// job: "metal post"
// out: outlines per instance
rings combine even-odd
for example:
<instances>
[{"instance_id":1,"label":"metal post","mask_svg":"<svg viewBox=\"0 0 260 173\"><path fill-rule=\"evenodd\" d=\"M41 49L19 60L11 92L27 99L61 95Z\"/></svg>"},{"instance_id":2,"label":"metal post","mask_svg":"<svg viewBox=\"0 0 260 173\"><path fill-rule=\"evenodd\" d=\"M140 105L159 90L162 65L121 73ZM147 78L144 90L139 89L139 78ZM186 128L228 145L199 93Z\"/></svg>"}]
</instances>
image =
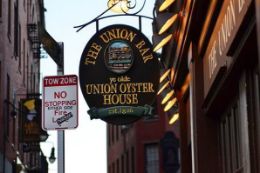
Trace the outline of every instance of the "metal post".
<instances>
[{"instance_id":1,"label":"metal post","mask_svg":"<svg viewBox=\"0 0 260 173\"><path fill-rule=\"evenodd\" d=\"M65 135L64 130L58 130L58 138L57 136L58 144L58 173L63 173L65 172L64 167L65 163L64 165L65 161L65 142L64 144L65 139Z\"/></svg>"},{"instance_id":2,"label":"metal post","mask_svg":"<svg viewBox=\"0 0 260 173\"><path fill-rule=\"evenodd\" d=\"M57 135L58 152L58 173L65 173L64 164L65 166L65 134L64 130L58 130ZM57 74L60 75L64 75L64 48L63 43L59 43L60 49L60 63L57 67Z\"/></svg>"}]
</instances>

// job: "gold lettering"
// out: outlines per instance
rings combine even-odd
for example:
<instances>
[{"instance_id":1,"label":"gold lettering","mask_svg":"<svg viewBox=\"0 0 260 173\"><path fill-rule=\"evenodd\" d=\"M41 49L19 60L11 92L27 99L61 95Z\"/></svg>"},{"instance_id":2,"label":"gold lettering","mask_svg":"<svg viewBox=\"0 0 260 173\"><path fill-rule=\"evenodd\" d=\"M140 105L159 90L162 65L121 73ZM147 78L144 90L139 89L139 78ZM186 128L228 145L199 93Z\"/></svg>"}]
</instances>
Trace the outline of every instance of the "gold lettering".
<instances>
[{"instance_id":1,"label":"gold lettering","mask_svg":"<svg viewBox=\"0 0 260 173\"><path fill-rule=\"evenodd\" d=\"M137 45L136 43L136 47L140 50L145 44L144 40L140 41Z\"/></svg>"},{"instance_id":2,"label":"gold lettering","mask_svg":"<svg viewBox=\"0 0 260 173\"><path fill-rule=\"evenodd\" d=\"M148 87L147 83L143 83L143 92L150 92L148 91Z\"/></svg>"},{"instance_id":3,"label":"gold lettering","mask_svg":"<svg viewBox=\"0 0 260 173\"><path fill-rule=\"evenodd\" d=\"M99 94L100 92L100 88L102 91L102 83L100 87L99 83L98 85L93 85L93 94Z\"/></svg>"},{"instance_id":4,"label":"gold lettering","mask_svg":"<svg viewBox=\"0 0 260 173\"><path fill-rule=\"evenodd\" d=\"M151 54L143 57L144 63L145 63L149 60L153 59L153 55Z\"/></svg>"},{"instance_id":5,"label":"gold lettering","mask_svg":"<svg viewBox=\"0 0 260 173\"><path fill-rule=\"evenodd\" d=\"M234 0L232 0L230 5L231 7L231 13L230 11L231 14L230 15L232 19L229 20L233 22L233 25L237 24L236 23L236 17L235 13Z\"/></svg>"},{"instance_id":6,"label":"gold lettering","mask_svg":"<svg viewBox=\"0 0 260 173\"><path fill-rule=\"evenodd\" d=\"M150 49L148 48L143 48L145 49L140 49L139 51L143 57Z\"/></svg>"},{"instance_id":7,"label":"gold lettering","mask_svg":"<svg viewBox=\"0 0 260 173\"><path fill-rule=\"evenodd\" d=\"M211 78L214 73L217 66L216 51L216 40L213 44L213 46L210 53L208 58L209 60L209 78Z\"/></svg>"},{"instance_id":8,"label":"gold lettering","mask_svg":"<svg viewBox=\"0 0 260 173\"><path fill-rule=\"evenodd\" d=\"M107 31L100 35L100 37L104 43L107 43L112 40L116 39L120 39L127 40L131 42L133 42L134 39L136 35L137 34L131 31L126 30L128 29L122 29L116 28L118 29L114 29Z\"/></svg>"},{"instance_id":9,"label":"gold lettering","mask_svg":"<svg viewBox=\"0 0 260 173\"><path fill-rule=\"evenodd\" d=\"M153 83L148 83L149 90L148 88L149 92L155 92L153 88Z\"/></svg>"},{"instance_id":10,"label":"gold lettering","mask_svg":"<svg viewBox=\"0 0 260 173\"><path fill-rule=\"evenodd\" d=\"M115 83L113 84L87 84L86 87L86 93L89 94L106 94L117 93L117 84Z\"/></svg>"},{"instance_id":11,"label":"gold lettering","mask_svg":"<svg viewBox=\"0 0 260 173\"><path fill-rule=\"evenodd\" d=\"M146 55L149 51L151 49L147 48L143 48L145 45L145 41L144 40L140 41L140 42L136 44L136 46L139 50L139 51L143 58L144 63L145 63L149 60L153 59L153 55L152 54Z\"/></svg>"},{"instance_id":12,"label":"gold lettering","mask_svg":"<svg viewBox=\"0 0 260 173\"><path fill-rule=\"evenodd\" d=\"M109 40L112 40L118 38L118 34L116 35L115 30L113 29L111 31L107 31L109 36ZM117 33L118 33L118 32Z\"/></svg>"},{"instance_id":13,"label":"gold lettering","mask_svg":"<svg viewBox=\"0 0 260 173\"><path fill-rule=\"evenodd\" d=\"M108 33L102 33L104 34L100 35L100 38L104 41L102 42L108 43L110 39L109 38L107 34Z\"/></svg>"},{"instance_id":14,"label":"gold lettering","mask_svg":"<svg viewBox=\"0 0 260 173\"><path fill-rule=\"evenodd\" d=\"M86 65L90 64L95 65L95 61L93 60L88 59L90 58L86 58L85 61L85 65Z\"/></svg>"},{"instance_id":15,"label":"gold lettering","mask_svg":"<svg viewBox=\"0 0 260 173\"><path fill-rule=\"evenodd\" d=\"M127 40L130 40L128 41L133 42L134 37L135 39L136 33L130 32L128 35Z\"/></svg>"},{"instance_id":16,"label":"gold lettering","mask_svg":"<svg viewBox=\"0 0 260 173\"><path fill-rule=\"evenodd\" d=\"M127 86L123 83L121 83L119 87L120 94L121 93L126 93L127 91Z\"/></svg>"},{"instance_id":17,"label":"gold lettering","mask_svg":"<svg viewBox=\"0 0 260 173\"><path fill-rule=\"evenodd\" d=\"M91 86L87 84L86 87L86 93L88 94L92 94L91 87Z\"/></svg>"},{"instance_id":18,"label":"gold lettering","mask_svg":"<svg viewBox=\"0 0 260 173\"><path fill-rule=\"evenodd\" d=\"M87 95L88 94L99 94L104 97L103 98L103 104L106 105L113 105L138 104L138 93L141 93L154 92L153 85L154 84L149 82L139 83L127 83L123 82L123 83L118 82L120 83L115 83L95 84L88 84L85 86Z\"/></svg>"},{"instance_id":19,"label":"gold lettering","mask_svg":"<svg viewBox=\"0 0 260 173\"><path fill-rule=\"evenodd\" d=\"M120 102L120 98L122 94L114 94L111 96L112 100L111 100L113 105L119 104Z\"/></svg>"},{"instance_id":20,"label":"gold lettering","mask_svg":"<svg viewBox=\"0 0 260 173\"><path fill-rule=\"evenodd\" d=\"M120 38L123 39L127 40L128 35L128 31L125 29L123 29L120 33Z\"/></svg>"},{"instance_id":21,"label":"gold lettering","mask_svg":"<svg viewBox=\"0 0 260 173\"><path fill-rule=\"evenodd\" d=\"M238 0L239 12L239 14L242 10L245 3L245 0Z\"/></svg>"},{"instance_id":22,"label":"gold lettering","mask_svg":"<svg viewBox=\"0 0 260 173\"><path fill-rule=\"evenodd\" d=\"M138 101L137 94L133 94L132 97L132 104L138 104Z\"/></svg>"},{"instance_id":23,"label":"gold lettering","mask_svg":"<svg viewBox=\"0 0 260 173\"><path fill-rule=\"evenodd\" d=\"M220 55L221 56L226 48L228 41L228 40L231 36L233 30L236 24L236 18L235 9L234 0L231 0L229 6L227 8L226 15L225 13L223 21L218 32L218 47L219 47L218 51Z\"/></svg>"},{"instance_id":24,"label":"gold lettering","mask_svg":"<svg viewBox=\"0 0 260 173\"><path fill-rule=\"evenodd\" d=\"M122 105L129 104L127 105L132 104L138 104L138 95L136 94L109 94L107 95L103 95L103 104L106 105L116 105L120 104Z\"/></svg>"},{"instance_id":25,"label":"gold lettering","mask_svg":"<svg viewBox=\"0 0 260 173\"><path fill-rule=\"evenodd\" d=\"M87 56L92 58L95 59L96 59L102 47L101 46L96 44L97 43L93 43L91 46L90 50L88 51Z\"/></svg>"},{"instance_id":26,"label":"gold lettering","mask_svg":"<svg viewBox=\"0 0 260 173\"><path fill-rule=\"evenodd\" d=\"M90 48L87 53L87 58L85 59L85 63L86 65L91 64L93 64L94 66L95 62L95 61L99 53L102 48L101 46L95 43L92 43L91 47Z\"/></svg>"},{"instance_id":27,"label":"gold lettering","mask_svg":"<svg viewBox=\"0 0 260 173\"><path fill-rule=\"evenodd\" d=\"M106 105L111 105L111 102L110 95L103 95L103 100L104 100L103 104Z\"/></svg>"}]
</instances>

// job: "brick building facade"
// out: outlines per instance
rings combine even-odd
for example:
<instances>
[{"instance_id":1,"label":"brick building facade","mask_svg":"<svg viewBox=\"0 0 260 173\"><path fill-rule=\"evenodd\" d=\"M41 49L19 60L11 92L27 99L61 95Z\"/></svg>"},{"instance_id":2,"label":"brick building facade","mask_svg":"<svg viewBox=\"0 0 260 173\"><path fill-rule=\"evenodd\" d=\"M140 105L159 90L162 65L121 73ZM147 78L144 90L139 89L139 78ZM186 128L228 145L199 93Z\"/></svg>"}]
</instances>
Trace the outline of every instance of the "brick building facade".
<instances>
[{"instance_id":1,"label":"brick building facade","mask_svg":"<svg viewBox=\"0 0 260 173\"><path fill-rule=\"evenodd\" d=\"M22 100L30 98L35 99L39 99L40 69L40 43L37 26L40 24L44 27L44 13L43 0L0 0L0 124L1 128L0 133L0 173L10 173L19 172L22 168L27 170L29 172L47 172L47 163L45 158L40 150L39 144L39 140L28 143L23 140L22 135L24 125L21 124L24 111L22 111Z\"/></svg>"}]
</instances>

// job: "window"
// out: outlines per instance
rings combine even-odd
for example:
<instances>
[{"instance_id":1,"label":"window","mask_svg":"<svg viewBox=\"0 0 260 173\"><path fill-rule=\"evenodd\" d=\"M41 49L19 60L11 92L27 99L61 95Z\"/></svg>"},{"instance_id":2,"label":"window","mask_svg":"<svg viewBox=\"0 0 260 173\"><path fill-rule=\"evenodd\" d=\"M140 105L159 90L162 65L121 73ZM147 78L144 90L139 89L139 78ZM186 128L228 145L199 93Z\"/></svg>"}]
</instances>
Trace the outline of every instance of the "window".
<instances>
[{"instance_id":1,"label":"window","mask_svg":"<svg viewBox=\"0 0 260 173\"><path fill-rule=\"evenodd\" d=\"M222 159L223 169L223 173L228 172L233 172L242 168L241 161L241 142L239 138L241 134L239 129L239 125L240 123L238 117L238 107L236 103L232 106L232 108L231 109L225 117L221 122L221 143L222 155L223 161Z\"/></svg>"},{"instance_id":2,"label":"window","mask_svg":"<svg viewBox=\"0 0 260 173\"><path fill-rule=\"evenodd\" d=\"M250 158L249 145L248 122L247 103L245 75L244 74L239 82L237 97L229 108L223 116L220 122L220 141L222 164L222 173L235 173L250 172Z\"/></svg>"},{"instance_id":3,"label":"window","mask_svg":"<svg viewBox=\"0 0 260 173\"><path fill-rule=\"evenodd\" d=\"M250 146L251 153L250 154L251 158L250 163L251 161L251 172L260 172L260 168L259 164L260 154L259 150L260 150L259 146L260 142L260 128L259 124L260 120L260 107L259 109L260 101L260 97L259 76L258 67L257 65L254 67L250 68L248 72L247 73L247 94L248 104L249 113L248 117L249 121Z\"/></svg>"},{"instance_id":4,"label":"window","mask_svg":"<svg viewBox=\"0 0 260 173\"><path fill-rule=\"evenodd\" d=\"M146 160L145 165L145 172L148 173L159 173L159 151L158 144L149 144L145 145L145 158Z\"/></svg>"}]
</instances>

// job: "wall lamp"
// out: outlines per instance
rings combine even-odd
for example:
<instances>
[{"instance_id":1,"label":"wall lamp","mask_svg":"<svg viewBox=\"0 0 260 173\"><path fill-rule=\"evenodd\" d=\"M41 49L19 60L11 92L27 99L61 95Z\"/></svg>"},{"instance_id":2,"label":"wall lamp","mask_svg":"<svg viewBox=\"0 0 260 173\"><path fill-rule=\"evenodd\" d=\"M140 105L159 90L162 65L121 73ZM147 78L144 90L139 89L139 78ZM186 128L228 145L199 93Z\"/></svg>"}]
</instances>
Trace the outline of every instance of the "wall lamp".
<instances>
[{"instance_id":1,"label":"wall lamp","mask_svg":"<svg viewBox=\"0 0 260 173\"><path fill-rule=\"evenodd\" d=\"M158 34L153 34L152 38L153 46L153 51L156 52L167 44L172 38L176 38L177 37L177 33L165 33L160 35Z\"/></svg>"},{"instance_id":2,"label":"wall lamp","mask_svg":"<svg viewBox=\"0 0 260 173\"><path fill-rule=\"evenodd\" d=\"M161 12L165 10L173 4L176 0L158 0L157 3L157 7L158 5L159 12Z\"/></svg>"},{"instance_id":3,"label":"wall lamp","mask_svg":"<svg viewBox=\"0 0 260 173\"><path fill-rule=\"evenodd\" d=\"M171 110L171 112L170 110L168 115L169 117L169 124L172 125L179 119L178 105L175 105Z\"/></svg>"},{"instance_id":4,"label":"wall lamp","mask_svg":"<svg viewBox=\"0 0 260 173\"><path fill-rule=\"evenodd\" d=\"M155 52L157 51L167 44L170 40L175 39L177 39L178 35L178 29L180 21L180 19L183 15L183 13L180 9L182 3L177 3L182 1L180 0L176 2L178 0L157 0L155 4L154 12L153 31L153 37L152 39L154 48L153 51Z\"/></svg>"},{"instance_id":5,"label":"wall lamp","mask_svg":"<svg viewBox=\"0 0 260 173\"><path fill-rule=\"evenodd\" d=\"M56 161L55 152L54 143L51 141L44 141L46 142L42 142L41 145L44 144L44 145L47 144L51 144L52 146L50 155L48 159L50 163L54 163Z\"/></svg>"},{"instance_id":6,"label":"wall lamp","mask_svg":"<svg viewBox=\"0 0 260 173\"><path fill-rule=\"evenodd\" d=\"M53 146L51 149L51 154L49 158L49 162L52 163L54 163L56 159L55 154L55 149Z\"/></svg>"},{"instance_id":7,"label":"wall lamp","mask_svg":"<svg viewBox=\"0 0 260 173\"><path fill-rule=\"evenodd\" d=\"M161 72L160 72L161 74L159 82L160 84L160 88L157 94L162 100L161 99L161 104L164 108L162 109L167 113L169 120L169 124L174 124L179 118L178 105L178 101L176 97L176 94L173 88L173 84L172 83L174 75L174 69L172 68L166 69L162 64Z\"/></svg>"},{"instance_id":8,"label":"wall lamp","mask_svg":"<svg viewBox=\"0 0 260 173\"><path fill-rule=\"evenodd\" d=\"M170 41L172 37L172 34L169 34L159 35L155 33L154 33L152 37L153 47L153 51L155 52L159 50L160 49Z\"/></svg>"},{"instance_id":9,"label":"wall lamp","mask_svg":"<svg viewBox=\"0 0 260 173\"><path fill-rule=\"evenodd\" d=\"M158 14L156 18L155 19L158 29L158 34L160 35L167 31L171 26L173 26L174 23L177 22L178 16L178 14L168 13L169 12L165 13L162 13ZM171 29L174 30L175 30L177 25L178 24L174 25L176 27Z\"/></svg>"}]
</instances>

